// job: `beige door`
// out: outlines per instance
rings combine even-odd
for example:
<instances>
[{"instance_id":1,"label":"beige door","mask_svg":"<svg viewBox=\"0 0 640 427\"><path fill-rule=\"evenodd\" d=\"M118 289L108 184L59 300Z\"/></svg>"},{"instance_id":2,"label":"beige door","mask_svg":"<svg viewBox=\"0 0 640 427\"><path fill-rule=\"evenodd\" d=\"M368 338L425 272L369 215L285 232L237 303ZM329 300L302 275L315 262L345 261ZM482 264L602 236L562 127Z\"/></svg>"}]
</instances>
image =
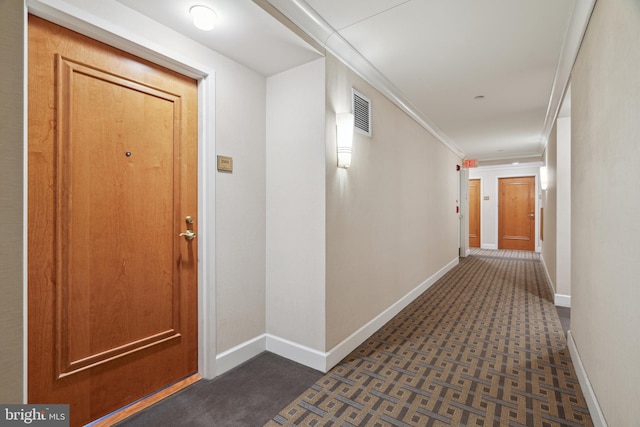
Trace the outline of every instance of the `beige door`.
<instances>
[{"instance_id":1,"label":"beige door","mask_svg":"<svg viewBox=\"0 0 640 427\"><path fill-rule=\"evenodd\" d=\"M479 248L481 245L480 232L481 234L480 215L480 199L481 195L480 186L480 179L470 179L468 186L469 214L469 247Z\"/></svg>"},{"instance_id":2,"label":"beige door","mask_svg":"<svg viewBox=\"0 0 640 427\"><path fill-rule=\"evenodd\" d=\"M498 228L499 234L498 249L510 249L535 251L535 177L531 177L503 178L499 179L499 199Z\"/></svg>"},{"instance_id":3,"label":"beige door","mask_svg":"<svg viewBox=\"0 0 640 427\"><path fill-rule=\"evenodd\" d=\"M178 235L188 229L197 233L197 84L193 80L134 57L43 20L29 16L28 291L28 402L33 403L70 403L71 425L83 425L197 371L197 242ZM188 225L184 219L189 215L195 219Z\"/></svg>"}]
</instances>

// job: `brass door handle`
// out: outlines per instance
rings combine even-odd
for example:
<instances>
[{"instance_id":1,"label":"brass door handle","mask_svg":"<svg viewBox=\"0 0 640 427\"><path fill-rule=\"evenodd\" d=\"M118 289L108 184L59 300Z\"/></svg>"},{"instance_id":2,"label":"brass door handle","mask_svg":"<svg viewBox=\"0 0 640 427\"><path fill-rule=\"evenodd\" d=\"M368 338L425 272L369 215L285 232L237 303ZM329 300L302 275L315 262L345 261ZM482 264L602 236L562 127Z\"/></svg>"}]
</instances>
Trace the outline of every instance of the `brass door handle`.
<instances>
[{"instance_id":1,"label":"brass door handle","mask_svg":"<svg viewBox=\"0 0 640 427\"><path fill-rule=\"evenodd\" d=\"M191 230L187 230L184 232L179 234L180 237L186 237L184 238L188 241L192 240L196 237L196 233L195 233Z\"/></svg>"}]
</instances>

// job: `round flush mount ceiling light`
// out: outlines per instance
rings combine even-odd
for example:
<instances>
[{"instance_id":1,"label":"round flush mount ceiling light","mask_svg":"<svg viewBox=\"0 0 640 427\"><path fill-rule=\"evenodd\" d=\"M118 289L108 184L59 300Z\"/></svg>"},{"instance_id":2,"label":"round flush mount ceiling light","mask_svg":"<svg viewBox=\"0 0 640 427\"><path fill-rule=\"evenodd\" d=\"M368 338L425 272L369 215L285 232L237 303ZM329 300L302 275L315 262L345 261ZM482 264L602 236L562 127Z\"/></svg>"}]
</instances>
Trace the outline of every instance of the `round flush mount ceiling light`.
<instances>
[{"instance_id":1,"label":"round flush mount ceiling light","mask_svg":"<svg viewBox=\"0 0 640 427\"><path fill-rule=\"evenodd\" d=\"M193 22L196 27L202 30L211 30L214 28L217 16L214 11L209 8L205 6L199 5L191 7L189 11L193 19Z\"/></svg>"}]
</instances>

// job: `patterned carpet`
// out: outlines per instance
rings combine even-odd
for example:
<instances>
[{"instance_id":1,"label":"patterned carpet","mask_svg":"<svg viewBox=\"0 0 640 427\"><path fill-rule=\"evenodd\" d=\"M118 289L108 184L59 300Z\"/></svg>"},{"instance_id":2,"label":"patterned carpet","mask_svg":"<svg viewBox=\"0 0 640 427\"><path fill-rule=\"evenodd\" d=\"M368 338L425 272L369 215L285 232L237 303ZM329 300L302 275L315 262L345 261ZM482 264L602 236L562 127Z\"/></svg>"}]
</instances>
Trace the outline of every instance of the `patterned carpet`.
<instances>
[{"instance_id":1,"label":"patterned carpet","mask_svg":"<svg viewBox=\"0 0 640 427\"><path fill-rule=\"evenodd\" d=\"M565 338L538 255L530 252L477 250L458 265L264 426L589 426L593 425L570 358Z\"/></svg>"}]
</instances>

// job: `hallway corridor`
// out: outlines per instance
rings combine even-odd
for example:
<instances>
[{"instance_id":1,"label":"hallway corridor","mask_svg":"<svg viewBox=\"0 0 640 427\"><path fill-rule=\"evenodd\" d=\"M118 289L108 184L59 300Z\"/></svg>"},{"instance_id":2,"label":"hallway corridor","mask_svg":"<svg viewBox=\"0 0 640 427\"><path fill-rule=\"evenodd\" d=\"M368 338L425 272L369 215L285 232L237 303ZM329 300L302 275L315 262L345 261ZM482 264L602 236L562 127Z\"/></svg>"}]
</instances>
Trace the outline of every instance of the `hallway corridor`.
<instances>
[{"instance_id":1,"label":"hallway corridor","mask_svg":"<svg viewBox=\"0 0 640 427\"><path fill-rule=\"evenodd\" d=\"M566 338L537 254L533 252L474 250L472 256L468 257L324 376L317 372L266 353L213 381L203 381L120 424L124 426L146 426L174 419L193 426L216 425L253 426L258 419L263 419L266 425L417 426L433 425L588 426L592 423L566 347ZM232 386L236 378L243 378L238 384L257 378L272 367L276 370L264 383L242 389ZM308 388L295 393L292 386L279 384L278 377L286 385L292 375L298 378L297 387L309 380ZM292 401L283 409L278 406L287 393Z\"/></svg>"}]
</instances>

